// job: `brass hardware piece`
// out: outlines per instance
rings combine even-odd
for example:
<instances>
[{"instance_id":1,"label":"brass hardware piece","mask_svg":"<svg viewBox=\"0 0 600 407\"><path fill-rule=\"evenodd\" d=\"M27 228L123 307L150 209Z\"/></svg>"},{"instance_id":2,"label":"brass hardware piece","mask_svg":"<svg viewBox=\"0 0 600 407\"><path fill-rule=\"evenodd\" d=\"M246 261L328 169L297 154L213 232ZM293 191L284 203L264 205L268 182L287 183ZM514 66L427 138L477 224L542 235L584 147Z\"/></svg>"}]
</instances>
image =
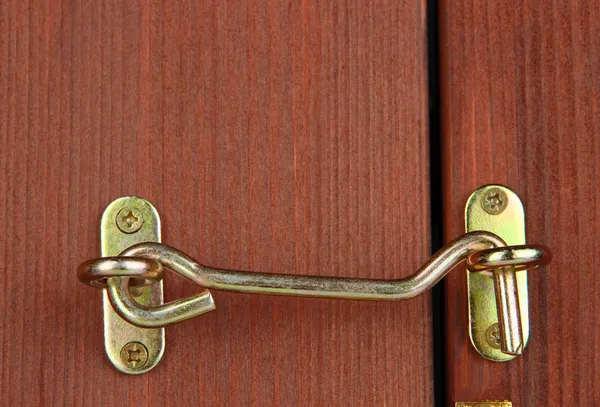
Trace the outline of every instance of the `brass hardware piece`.
<instances>
[{"instance_id":1,"label":"brass hardware piece","mask_svg":"<svg viewBox=\"0 0 600 407\"><path fill-rule=\"evenodd\" d=\"M521 354L529 339L529 328L527 274L526 270L536 268L550 261L550 254L546 248L533 245L523 246L525 242L525 223L523 206L518 196L509 188L498 185L487 185L476 190L468 200L465 211L466 231L487 231L495 234L504 240L510 247L499 250L484 250L470 255L467 261L467 267L472 271L467 271L469 318L469 334L475 349L484 357L493 361L508 361Z\"/></svg>"},{"instance_id":2,"label":"brass hardware piece","mask_svg":"<svg viewBox=\"0 0 600 407\"><path fill-rule=\"evenodd\" d=\"M183 253L167 245L158 243L142 243L129 248L123 255L154 260L200 286L207 288L248 293L363 300L405 300L416 296L428 290L448 272L472 253L494 246L500 251L510 250L499 237L487 232L479 231L465 234L451 242L431 257L427 263L411 276L397 280L372 280L368 279L289 275L215 269L203 266ZM115 309L124 318L136 325L146 327L164 326L190 318L210 310L214 305L205 293L189 299L179 300L159 306L140 306L129 293L128 285L122 278L119 284L112 283L110 278L108 285L108 296ZM81 267L92 267L104 259L97 259L84 263ZM186 304L191 300L197 300L198 307L181 306L180 302ZM84 270L80 270L80 274L85 274Z\"/></svg>"},{"instance_id":3,"label":"brass hardware piece","mask_svg":"<svg viewBox=\"0 0 600 407\"><path fill-rule=\"evenodd\" d=\"M508 401L482 401L480 402L457 402L455 403L455 407L512 407L512 402Z\"/></svg>"},{"instance_id":4,"label":"brass hardware piece","mask_svg":"<svg viewBox=\"0 0 600 407\"><path fill-rule=\"evenodd\" d=\"M405 300L420 295L429 289L454 267L472 253L476 251L504 245L503 241L493 234L485 232L475 232L462 236L451 242L431 257L426 264L411 276L397 280L383 280L313 276L251 272L216 269L201 265L185 254L165 244L153 243L136 244L127 251L127 255L154 260L200 286L211 289L260 294L268 294L309 297L368 300ZM126 291L126 285L120 293L116 287L112 291L109 283L109 295L112 299L113 305L127 299L122 296Z\"/></svg>"},{"instance_id":5,"label":"brass hardware piece","mask_svg":"<svg viewBox=\"0 0 600 407\"><path fill-rule=\"evenodd\" d=\"M106 352L113 365L122 372L130 374L139 374L148 371L158 364L162 357L165 343L164 328L145 329L132 325L117 314L110 303L107 293L107 289L103 289L104 326L105 346ZM161 242L159 215L156 210L148 201L135 197L123 197L114 201L106 208L101 221L101 248L103 256L117 256L134 244L142 242ZM133 259L122 257L108 257L101 262L90 266L84 274L79 267L78 277L87 283L101 287L114 280L121 281L120 275L127 281L131 277L135 277L136 284L142 283L142 285L159 280L154 284L140 288L136 301L142 306L159 306L163 301L162 266L145 259ZM138 220L130 219L132 227L127 231L122 231L119 220L125 211L135 216ZM145 359L144 363L138 362L128 362L127 358L123 359L123 353L136 343L136 349L131 349L139 360Z\"/></svg>"},{"instance_id":6,"label":"brass hardware piece","mask_svg":"<svg viewBox=\"0 0 600 407\"><path fill-rule=\"evenodd\" d=\"M467 206L467 233L451 242L437 252L411 276L395 280L384 280L279 274L216 269L201 265L185 254L160 242L160 225L158 214L149 202L133 197L120 198L109 205L102 219L102 254L107 257L86 261L78 267L78 276L83 283L104 288L105 336L107 353L117 368L127 373L142 373L156 365L162 356L164 341L163 327L213 310L215 306L210 292L206 290L194 296L162 304L162 271L167 268L204 288L248 293L361 300L406 300L424 293L462 261L467 260L469 287L470 334L477 351L491 360L508 360L521 351L529 335L526 288L521 282L524 271L550 262L549 249L543 246L509 246L497 233L518 244L524 244L522 208L517 196L506 187L483 187L471 196ZM123 232L119 223L120 216L125 225L134 225L142 219L141 226L135 233ZM147 350L147 362L141 363L142 347ZM482 197L492 203L481 203ZM131 349L135 357L128 357Z\"/></svg>"}]
</instances>

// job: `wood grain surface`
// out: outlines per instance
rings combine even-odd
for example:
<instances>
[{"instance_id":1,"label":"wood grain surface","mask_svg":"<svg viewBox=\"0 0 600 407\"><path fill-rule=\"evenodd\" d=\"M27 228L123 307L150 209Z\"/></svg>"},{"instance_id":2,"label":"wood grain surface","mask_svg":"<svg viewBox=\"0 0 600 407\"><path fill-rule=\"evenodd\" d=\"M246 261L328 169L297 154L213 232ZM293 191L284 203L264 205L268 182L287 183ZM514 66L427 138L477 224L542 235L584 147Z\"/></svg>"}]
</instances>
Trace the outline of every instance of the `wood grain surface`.
<instances>
[{"instance_id":1,"label":"wood grain surface","mask_svg":"<svg viewBox=\"0 0 600 407\"><path fill-rule=\"evenodd\" d=\"M464 273L452 273L446 281L447 358L449 407L456 401L478 401L488 399L510 399L514 406L600 406L600 270L597 260L600 254L600 76L600 4L596 1L532 1L478 2L455 0L440 3L440 29L444 191L446 236L449 240L464 230L463 206L469 194L480 185L488 183L505 183L520 195L525 205L529 242L545 244L553 248L554 260L546 270L530 272L531 338L523 356L504 365L485 361L473 351L466 334L466 283Z\"/></svg>"},{"instance_id":2,"label":"wood grain surface","mask_svg":"<svg viewBox=\"0 0 600 407\"><path fill-rule=\"evenodd\" d=\"M0 305L0 392L2 405L211 405L218 406L431 405L433 401L431 306L429 294L404 303L370 303L266 297L215 292L216 312L167 329L166 357L154 371L136 378L118 373L104 356L100 291L79 284L74 273L79 262L99 255L99 220L104 207L118 196L137 195L153 201L163 218L163 240L210 266L289 273L392 278L410 275L429 255L428 131L425 9L422 1L327 1L44 1L8 0L0 2ZM167 301L198 291L188 283L169 275L165 284ZM591 281L562 280L552 277L562 288L574 283L587 290ZM591 103L580 106L590 113Z\"/></svg>"}]
</instances>

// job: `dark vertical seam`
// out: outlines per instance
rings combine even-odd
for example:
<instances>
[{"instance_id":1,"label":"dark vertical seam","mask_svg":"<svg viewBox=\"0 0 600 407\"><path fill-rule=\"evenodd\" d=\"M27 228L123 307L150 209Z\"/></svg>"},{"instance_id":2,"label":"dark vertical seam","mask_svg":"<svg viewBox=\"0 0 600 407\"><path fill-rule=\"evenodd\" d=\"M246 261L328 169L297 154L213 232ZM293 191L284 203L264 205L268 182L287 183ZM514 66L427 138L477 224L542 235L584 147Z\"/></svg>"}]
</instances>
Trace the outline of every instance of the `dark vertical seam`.
<instances>
[{"instance_id":1,"label":"dark vertical seam","mask_svg":"<svg viewBox=\"0 0 600 407\"><path fill-rule=\"evenodd\" d=\"M427 0L426 21L427 43L429 125L430 193L430 220L431 250L432 254L441 248L443 244L443 221L442 160L440 114L440 79L438 25L438 3L434 0ZM446 375L445 328L444 302L445 304L444 282L442 281L433 287L432 292L433 373L434 387L434 405L444 407L447 403Z\"/></svg>"}]
</instances>

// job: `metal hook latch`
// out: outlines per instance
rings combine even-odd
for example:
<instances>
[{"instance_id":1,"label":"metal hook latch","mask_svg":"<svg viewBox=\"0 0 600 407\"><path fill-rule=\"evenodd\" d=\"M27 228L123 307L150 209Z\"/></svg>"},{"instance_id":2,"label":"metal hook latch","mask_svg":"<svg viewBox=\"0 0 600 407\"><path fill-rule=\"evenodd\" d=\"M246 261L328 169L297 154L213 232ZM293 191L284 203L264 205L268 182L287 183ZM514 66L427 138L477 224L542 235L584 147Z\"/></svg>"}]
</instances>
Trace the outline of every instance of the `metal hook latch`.
<instances>
[{"instance_id":1,"label":"metal hook latch","mask_svg":"<svg viewBox=\"0 0 600 407\"><path fill-rule=\"evenodd\" d=\"M340 299L397 301L409 299L427 291L456 266L466 260L469 288L470 335L476 350L488 359L499 361L510 360L523 351L529 335L526 276L525 271L548 263L551 255L546 247L537 245L524 245L524 219L522 206L516 194L503 186L486 186L476 191L469 200L466 211L467 233L444 246L411 276L396 280L383 280L278 274L216 269L201 265L185 254L160 242L160 223L155 208L145 200L135 197L120 198L109 205L102 218L102 254L108 257L86 261L77 270L81 282L104 288L105 338L107 353L117 368L125 373L143 373L158 364L164 348L164 326L197 316L214 309L215 305L208 289L190 298L163 304L161 280L164 266L204 288L250 293Z\"/></svg>"}]
</instances>

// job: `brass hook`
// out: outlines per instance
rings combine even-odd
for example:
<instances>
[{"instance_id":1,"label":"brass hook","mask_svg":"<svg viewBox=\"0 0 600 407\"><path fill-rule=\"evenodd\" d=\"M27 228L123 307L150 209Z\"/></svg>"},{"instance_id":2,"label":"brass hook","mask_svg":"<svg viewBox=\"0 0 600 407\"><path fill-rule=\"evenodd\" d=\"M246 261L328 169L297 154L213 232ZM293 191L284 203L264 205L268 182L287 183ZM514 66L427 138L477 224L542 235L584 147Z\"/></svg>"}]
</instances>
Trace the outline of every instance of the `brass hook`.
<instances>
[{"instance_id":1,"label":"brass hook","mask_svg":"<svg viewBox=\"0 0 600 407\"><path fill-rule=\"evenodd\" d=\"M384 280L262 273L216 269L203 266L187 255L169 246L159 243L140 243L129 248L120 255L157 262L189 280L205 288L248 293L359 300L386 300L390 301L410 299L427 291L463 260L467 259L467 267L474 272L493 271L498 305L498 314L502 335L503 351L509 354L520 354L524 344L518 298L514 276L515 272L537 267L550 261L549 249L539 245L507 247L504 241L494 234L483 231L474 231L466 234L449 243L432 256L424 265L411 276L395 280ZM188 319L214 309L215 305L208 290L189 298L155 306L143 306L137 303L129 291L129 277L108 277L108 297L116 312L127 321L137 326L149 328L161 327ZM106 259L85 262L79 267L79 277L89 275L89 269Z\"/></svg>"}]
</instances>

